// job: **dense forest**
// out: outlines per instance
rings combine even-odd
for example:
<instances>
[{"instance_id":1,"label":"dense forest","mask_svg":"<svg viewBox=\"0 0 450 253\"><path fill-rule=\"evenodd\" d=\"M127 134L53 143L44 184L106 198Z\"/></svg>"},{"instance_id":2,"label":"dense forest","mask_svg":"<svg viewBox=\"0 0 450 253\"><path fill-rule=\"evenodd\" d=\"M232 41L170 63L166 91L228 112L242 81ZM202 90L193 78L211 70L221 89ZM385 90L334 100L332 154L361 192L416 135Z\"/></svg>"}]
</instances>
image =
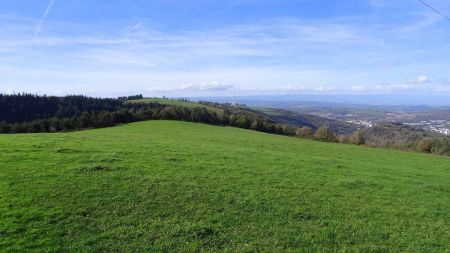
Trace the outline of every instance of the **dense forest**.
<instances>
[{"instance_id":1,"label":"dense forest","mask_svg":"<svg viewBox=\"0 0 450 253\"><path fill-rule=\"evenodd\" d=\"M6 95L0 94L0 121L4 121L10 123L18 123L31 121L39 119L58 118L65 118L77 116L84 112L111 112L116 111L123 107L125 101L116 99L107 99L91 98L83 96L68 96L64 97L46 96L39 96L28 94Z\"/></svg>"}]
</instances>

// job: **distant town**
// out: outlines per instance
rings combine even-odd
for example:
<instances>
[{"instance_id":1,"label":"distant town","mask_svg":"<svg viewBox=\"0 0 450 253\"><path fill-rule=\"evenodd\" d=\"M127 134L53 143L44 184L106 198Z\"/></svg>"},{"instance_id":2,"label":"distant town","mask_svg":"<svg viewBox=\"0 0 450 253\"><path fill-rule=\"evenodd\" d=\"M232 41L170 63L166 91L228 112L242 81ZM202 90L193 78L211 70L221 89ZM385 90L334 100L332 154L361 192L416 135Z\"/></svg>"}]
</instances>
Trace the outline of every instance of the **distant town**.
<instances>
[{"instance_id":1,"label":"distant town","mask_svg":"<svg viewBox=\"0 0 450 253\"><path fill-rule=\"evenodd\" d=\"M373 106L342 104L337 104L313 102L302 102L288 101L280 102L267 102L263 105L286 109L299 113L308 114L358 125L364 127L372 127L381 123L402 123L406 125L422 129L426 131L430 131L450 136L450 108L446 107L421 107L399 106Z\"/></svg>"},{"instance_id":2,"label":"distant town","mask_svg":"<svg viewBox=\"0 0 450 253\"><path fill-rule=\"evenodd\" d=\"M307 114L361 126L361 128L369 128L384 123L401 123L413 127L445 135L450 137L450 107L395 105L387 105L379 106L359 104L351 104L294 100L282 100L259 98L240 98L230 97L228 98L216 98L215 101L225 103L235 103L252 107L259 107L274 108L286 110L304 115Z\"/></svg>"},{"instance_id":3,"label":"distant town","mask_svg":"<svg viewBox=\"0 0 450 253\"><path fill-rule=\"evenodd\" d=\"M450 136L450 121L440 120L432 120L430 121L424 121L408 123L409 122L404 122L405 125L407 125L422 129L428 131L430 131ZM366 127L371 127L377 124L373 122L365 120L346 120L346 122L359 125Z\"/></svg>"},{"instance_id":4,"label":"distant town","mask_svg":"<svg viewBox=\"0 0 450 253\"><path fill-rule=\"evenodd\" d=\"M450 136L450 121L442 120L433 120L427 121L423 121L410 123L406 123L404 124L408 125L435 132Z\"/></svg>"},{"instance_id":5,"label":"distant town","mask_svg":"<svg viewBox=\"0 0 450 253\"><path fill-rule=\"evenodd\" d=\"M386 113L387 117L383 117L375 119L373 117L369 117L357 115L352 115L338 116L332 117L335 119L342 120L349 123L360 125L366 127L371 127L380 123L391 122L398 122L410 126L422 129L426 131L430 131L450 136L450 120L446 119L430 119L426 120L414 121L418 118L421 118L422 114L408 113L404 112L402 113L397 112L393 113ZM315 114L318 116L325 116L320 114Z\"/></svg>"}]
</instances>

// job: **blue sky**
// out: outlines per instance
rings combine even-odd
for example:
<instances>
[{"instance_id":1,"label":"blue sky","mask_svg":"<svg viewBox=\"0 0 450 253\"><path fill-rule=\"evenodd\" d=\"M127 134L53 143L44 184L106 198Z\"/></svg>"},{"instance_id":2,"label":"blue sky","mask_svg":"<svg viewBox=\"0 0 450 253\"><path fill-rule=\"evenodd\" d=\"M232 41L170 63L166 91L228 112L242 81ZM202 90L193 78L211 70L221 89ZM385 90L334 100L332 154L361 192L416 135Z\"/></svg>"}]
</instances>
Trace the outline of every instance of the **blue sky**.
<instances>
[{"instance_id":1,"label":"blue sky","mask_svg":"<svg viewBox=\"0 0 450 253\"><path fill-rule=\"evenodd\" d=\"M195 0L132 0L1 0L0 5L0 93L29 92L43 94L85 94L99 96L113 96L140 93L150 96L202 96L276 94L424 94L450 96L450 21L435 13L417 0L337 0L333 1L305 0ZM427 0L430 5L450 16L450 0Z\"/></svg>"}]
</instances>

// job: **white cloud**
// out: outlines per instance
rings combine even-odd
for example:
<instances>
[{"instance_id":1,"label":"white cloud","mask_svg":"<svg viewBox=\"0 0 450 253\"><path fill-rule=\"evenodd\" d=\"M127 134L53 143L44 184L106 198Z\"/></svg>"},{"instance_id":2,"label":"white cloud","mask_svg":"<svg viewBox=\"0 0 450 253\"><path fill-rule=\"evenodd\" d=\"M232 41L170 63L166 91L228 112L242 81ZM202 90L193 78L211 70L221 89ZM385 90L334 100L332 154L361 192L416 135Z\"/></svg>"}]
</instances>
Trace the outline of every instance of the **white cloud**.
<instances>
[{"instance_id":1,"label":"white cloud","mask_svg":"<svg viewBox=\"0 0 450 253\"><path fill-rule=\"evenodd\" d=\"M350 89L351 91L358 92L367 91L368 89L368 87L364 85L353 85L355 86L351 86Z\"/></svg>"},{"instance_id":2,"label":"white cloud","mask_svg":"<svg viewBox=\"0 0 450 253\"><path fill-rule=\"evenodd\" d=\"M380 84L376 85L375 88L376 91L386 92L407 91L437 91L437 87L430 87L425 84L428 84L432 82L430 78L424 75L420 75L422 76L419 76L415 79L403 83L397 84L386 84L388 83Z\"/></svg>"},{"instance_id":3,"label":"white cloud","mask_svg":"<svg viewBox=\"0 0 450 253\"><path fill-rule=\"evenodd\" d=\"M321 85L323 86L314 87L313 90L316 91L324 92L325 91L331 91L335 89L335 87L325 86Z\"/></svg>"},{"instance_id":4,"label":"white cloud","mask_svg":"<svg viewBox=\"0 0 450 253\"><path fill-rule=\"evenodd\" d=\"M235 86L228 84L224 84L217 81L215 81L205 84L188 84L180 85L173 87L165 87L167 88L159 87L150 87L146 88L147 91L162 92L198 92L196 91L205 92L213 92L228 91L232 90Z\"/></svg>"},{"instance_id":5,"label":"white cloud","mask_svg":"<svg viewBox=\"0 0 450 253\"><path fill-rule=\"evenodd\" d=\"M225 91L230 90L235 86L228 84L223 84L216 81L206 84L195 85L191 84L183 85L177 87L178 90L183 91Z\"/></svg>"},{"instance_id":6,"label":"white cloud","mask_svg":"<svg viewBox=\"0 0 450 253\"><path fill-rule=\"evenodd\" d=\"M430 78L426 77L428 76L422 75L420 77L419 75L416 79L408 81L407 84L413 84L411 85L415 84L417 85L429 83L431 82Z\"/></svg>"},{"instance_id":7,"label":"white cloud","mask_svg":"<svg viewBox=\"0 0 450 253\"><path fill-rule=\"evenodd\" d=\"M284 93L289 92L287 93L297 92L301 92L309 89L304 86L291 86L287 85L289 86L278 86L258 87L241 87L240 86L239 91L248 92L279 92Z\"/></svg>"}]
</instances>

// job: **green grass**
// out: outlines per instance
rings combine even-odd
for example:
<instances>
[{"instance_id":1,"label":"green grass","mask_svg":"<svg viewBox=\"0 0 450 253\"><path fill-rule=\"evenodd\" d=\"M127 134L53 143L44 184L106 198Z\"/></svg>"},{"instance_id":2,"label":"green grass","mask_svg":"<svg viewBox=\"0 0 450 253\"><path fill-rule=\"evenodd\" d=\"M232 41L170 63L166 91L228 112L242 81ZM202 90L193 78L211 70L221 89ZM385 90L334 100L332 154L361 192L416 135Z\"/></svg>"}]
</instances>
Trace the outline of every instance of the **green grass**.
<instances>
[{"instance_id":1,"label":"green grass","mask_svg":"<svg viewBox=\"0 0 450 253\"><path fill-rule=\"evenodd\" d=\"M0 252L72 252L161 252L221 251L230 252L328 252L332 251L391 252L450 252L450 158L387 150L316 142L232 128L171 121L149 121L111 128L69 133L0 135Z\"/></svg>"},{"instance_id":2,"label":"green grass","mask_svg":"<svg viewBox=\"0 0 450 253\"><path fill-rule=\"evenodd\" d=\"M143 98L145 99L131 100L128 102L133 103L158 103L163 105L167 105L178 106L189 108L204 108L210 111L212 111L218 113L222 111L223 110L214 107L205 105L200 103L189 101L182 101L177 99L159 98Z\"/></svg>"},{"instance_id":3,"label":"green grass","mask_svg":"<svg viewBox=\"0 0 450 253\"><path fill-rule=\"evenodd\" d=\"M186 101L182 101L177 99L157 98L143 98L145 99L131 100L130 99L130 103L157 103L165 105L173 105L191 108L201 107L209 109L213 108L196 102Z\"/></svg>"}]
</instances>

